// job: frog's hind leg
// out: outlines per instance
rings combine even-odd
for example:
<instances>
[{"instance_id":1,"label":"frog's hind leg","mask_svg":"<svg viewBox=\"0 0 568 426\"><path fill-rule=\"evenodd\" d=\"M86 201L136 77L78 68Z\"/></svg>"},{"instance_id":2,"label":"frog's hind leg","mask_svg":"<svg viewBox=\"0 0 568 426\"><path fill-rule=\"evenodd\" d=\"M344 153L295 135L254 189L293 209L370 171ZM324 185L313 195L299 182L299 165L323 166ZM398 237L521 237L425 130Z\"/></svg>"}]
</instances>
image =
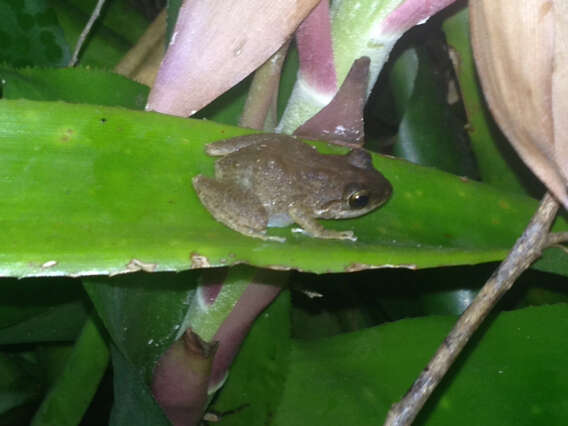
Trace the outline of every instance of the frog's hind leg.
<instances>
[{"instance_id":1,"label":"frog's hind leg","mask_svg":"<svg viewBox=\"0 0 568 426\"><path fill-rule=\"evenodd\" d=\"M239 186L209 178L202 175L198 175L193 178L192 183L201 202L215 219L236 231L248 236L265 240L284 241L282 238L266 235L265 232L268 221L268 217L266 211L261 203L253 193L244 189Z\"/></svg>"},{"instance_id":2,"label":"frog's hind leg","mask_svg":"<svg viewBox=\"0 0 568 426\"><path fill-rule=\"evenodd\" d=\"M251 135L246 135L223 140L206 145L205 150L208 155L213 156L222 156L230 154L239 150L255 144L268 144L286 141L293 138L289 135L267 134L249 134Z\"/></svg>"}]
</instances>

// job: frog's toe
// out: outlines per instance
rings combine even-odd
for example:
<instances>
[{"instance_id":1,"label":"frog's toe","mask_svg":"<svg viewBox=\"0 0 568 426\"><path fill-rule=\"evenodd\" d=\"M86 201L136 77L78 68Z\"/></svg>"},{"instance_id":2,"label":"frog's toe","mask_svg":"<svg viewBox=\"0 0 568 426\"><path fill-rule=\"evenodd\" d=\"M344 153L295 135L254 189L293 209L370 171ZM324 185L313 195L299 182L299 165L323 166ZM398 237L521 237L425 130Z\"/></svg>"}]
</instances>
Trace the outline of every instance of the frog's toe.
<instances>
[{"instance_id":1,"label":"frog's toe","mask_svg":"<svg viewBox=\"0 0 568 426\"><path fill-rule=\"evenodd\" d=\"M286 238L274 236L266 236L265 240L266 239L268 241L274 241L278 242L283 243L286 241Z\"/></svg>"},{"instance_id":2,"label":"frog's toe","mask_svg":"<svg viewBox=\"0 0 568 426\"><path fill-rule=\"evenodd\" d=\"M267 235L265 232L251 229L249 229L242 228L237 230L238 231L244 235L255 238L261 239L265 241L272 241L281 242L281 243L286 241L286 239L282 237Z\"/></svg>"},{"instance_id":3,"label":"frog's toe","mask_svg":"<svg viewBox=\"0 0 568 426\"><path fill-rule=\"evenodd\" d=\"M341 239L345 239L353 241L357 241L357 238L353 231L343 231L338 234L340 234L339 238Z\"/></svg>"}]
</instances>

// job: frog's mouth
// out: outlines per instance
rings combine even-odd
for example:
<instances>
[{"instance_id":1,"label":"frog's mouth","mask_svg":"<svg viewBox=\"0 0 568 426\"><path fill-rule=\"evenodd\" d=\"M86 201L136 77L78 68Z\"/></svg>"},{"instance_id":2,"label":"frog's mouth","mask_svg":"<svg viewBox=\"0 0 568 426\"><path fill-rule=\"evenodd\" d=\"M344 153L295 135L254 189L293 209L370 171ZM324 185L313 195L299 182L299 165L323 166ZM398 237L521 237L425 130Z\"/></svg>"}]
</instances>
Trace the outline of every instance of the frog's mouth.
<instances>
[{"instance_id":1,"label":"frog's mouth","mask_svg":"<svg viewBox=\"0 0 568 426\"><path fill-rule=\"evenodd\" d=\"M384 198L382 197L371 196L366 205L359 206L355 206L347 200L333 200L329 201L320 208L315 210L314 212L317 217L323 219L346 219L359 217L368 213L380 207L388 201L389 197Z\"/></svg>"},{"instance_id":2,"label":"frog's mouth","mask_svg":"<svg viewBox=\"0 0 568 426\"><path fill-rule=\"evenodd\" d=\"M322 208L314 210L315 215L319 218L324 219L338 219L359 217L379 207L379 204L370 204L365 207L357 209L352 208L349 203L343 200L335 200L327 202Z\"/></svg>"}]
</instances>

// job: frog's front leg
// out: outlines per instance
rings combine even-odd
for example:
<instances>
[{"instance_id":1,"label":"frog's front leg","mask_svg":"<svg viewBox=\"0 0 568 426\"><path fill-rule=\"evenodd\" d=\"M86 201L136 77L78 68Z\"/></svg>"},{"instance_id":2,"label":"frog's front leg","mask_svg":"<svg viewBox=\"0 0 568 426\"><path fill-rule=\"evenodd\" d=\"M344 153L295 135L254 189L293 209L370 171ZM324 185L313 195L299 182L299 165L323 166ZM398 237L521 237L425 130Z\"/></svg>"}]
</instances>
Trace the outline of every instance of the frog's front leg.
<instances>
[{"instance_id":1,"label":"frog's front leg","mask_svg":"<svg viewBox=\"0 0 568 426\"><path fill-rule=\"evenodd\" d=\"M308 212L297 205L292 205L289 209L289 214L296 224L297 224L305 231L313 237L327 239L347 239L356 242L357 238L352 231L339 231L326 229L314 218Z\"/></svg>"},{"instance_id":2,"label":"frog's front leg","mask_svg":"<svg viewBox=\"0 0 568 426\"><path fill-rule=\"evenodd\" d=\"M268 219L267 214L262 204L254 194L234 184L209 178L202 175L198 175L193 178L192 183L201 202L216 220L236 231L248 236L265 240L284 241L284 239L278 237L265 235Z\"/></svg>"}]
</instances>

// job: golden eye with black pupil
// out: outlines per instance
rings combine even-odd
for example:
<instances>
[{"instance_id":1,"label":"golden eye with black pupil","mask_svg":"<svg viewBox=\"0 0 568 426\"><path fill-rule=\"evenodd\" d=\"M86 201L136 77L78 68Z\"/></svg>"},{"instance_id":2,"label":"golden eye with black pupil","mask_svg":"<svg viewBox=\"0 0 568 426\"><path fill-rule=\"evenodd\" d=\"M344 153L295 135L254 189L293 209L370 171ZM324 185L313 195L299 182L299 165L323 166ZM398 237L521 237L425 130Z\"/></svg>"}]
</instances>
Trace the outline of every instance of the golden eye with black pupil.
<instances>
[{"instance_id":1,"label":"golden eye with black pupil","mask_svg":"<svg viewBox=\"0 0 568 426\"><path fill-rule=\"evenodd\" d=\"M351 208L355 209L359 209L363 208L367 206L369 202L369 196L368 191L364 190L362 190L354 193L350 196L348 201Z\"/></svg>"}]
</instances>

